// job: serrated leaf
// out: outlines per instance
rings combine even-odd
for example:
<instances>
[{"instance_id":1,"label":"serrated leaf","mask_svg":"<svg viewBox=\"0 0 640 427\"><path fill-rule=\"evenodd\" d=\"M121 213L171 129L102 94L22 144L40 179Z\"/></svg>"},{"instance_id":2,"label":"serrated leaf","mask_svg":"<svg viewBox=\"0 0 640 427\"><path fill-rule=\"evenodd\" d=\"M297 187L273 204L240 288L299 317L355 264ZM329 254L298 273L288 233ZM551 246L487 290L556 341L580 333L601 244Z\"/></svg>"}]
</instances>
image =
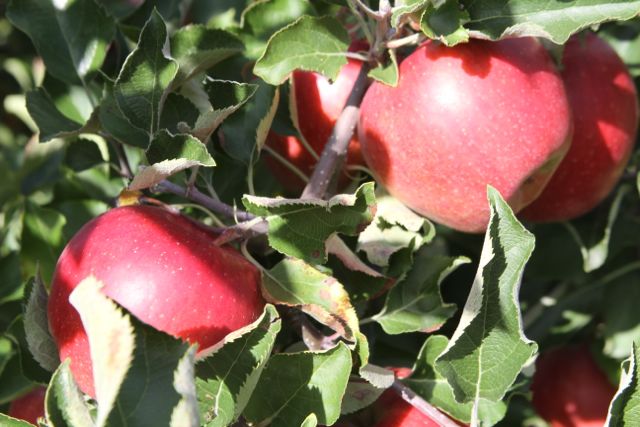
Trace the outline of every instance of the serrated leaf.
<instances>
[{"instance_id":1,"label":"serrated leaf","mask_svg":"<svg viewBox=\"0 0 640 427\"><path fill-rule=\"evenodd\" d=\"M25 330L24 319L23 315L18 315L7 327L5 336L15 343L11 352L11 357L15 356L19 364L19 369L20 375L32 382L46 384L51 379L51 372L43 369L37 361L33 357L28 348ZM4 361L7 367L12 361Z\"/></svg>"},{"instance_id":2,"label":"serrated leaf","mask_svg":"<svg viewBox=\"0 0 640 427\"><path fill-rule=\"evenodd\" d=\"M424 244L429 242L435 234L435 229L429 221L417 215L396 199L388 195L379 195L376 202L377 207L375 217L371 223L358 237L358 243L357 250L366 252L369 262L382 267L388 267L391 256L401 250L413 246L417 250ZM421 231L425 226L427 230L424 237Z\"/></svg>"},{"instance_id":3,"label":"serrated leaf","mask_svg":"<svg viewBox=\"0 0 640 427\"><path fill-rule=\"evenodd\" d=\"M0 413L0 424L4 427L32 427L33 425L29 422L13 418L9 416L2 413Z\"/></svg>"},{"instance_id":4,"label":"serrated leaf","mask_svg":"<svg viewBox=\"0 0 640 427\"><path fill-rule=\"evenodd\" d=\"M466 43L469 39L469 31L462 25L469 21L469 16L468 12L460 8L458 0L446 0L437 5L431 3L426 7L422 14L420 21L420 27L422 31L427 37L438 40L448 46L453 46L459 43Z\"/></svg>"},{"instance_id":5,"label":"serrated leaf","mask_svg":"<svg viewBox=\"0 0 640 427\"><path fill-rule=\"evenodd\" d=\"M409 378L401 381L408 386L417 394L427 401L454 418L468 424L472 418L473 402L461 403L456 401L453 390L445 378L439 374L434 365L437 357L446 349L449 341L447 337L439 335L433 335L428 338L419 353L413 368L413 372ZM493 402L488 400L481 399L478 405L478 419L488 426L495 424L503 418L506 412L507 406L504 401Z\"/></svg>"},{"instance_id":6,"label":"serrated leaf","mask_svg":"<svg viewBox=\"0 0 640 427\"><path fill-rule=\"evenodd\" d=\"M349 44L349 36L344 27L335 19L331 17L317 17L304 16L275 33L271 38L263 55L259 58L254 67L254 73L270 84L275 85L281 84L286 80L290 73L297 69L319 72L331 80L335 80L342 66L346 65L347 61L345 54Z\"/></svg>"},{"instance_id":7,"label":"serrated leaf","mask_svg":"<svg viewBox=\"0 0 640 427\"><path fill-rule=\"evenodd\" d=\"M176 406L175 406L171 415L170 427L196 427L200 426L195 381L195 364L196 346L191 346L179 361L174 373L174 390L182 397Z\"/></svg>"},{"instance_id":8,"label":"serrated leaf","mask_svg":"<svg viewBox=\"0 0 640 427\"><path fill-rule=\"evenodd\" d=\"M247 165L252 165L255 161L258 154L264 145L267 135L276 113L280 97L280 93L278 88L259 81L255 94L243 102L240 109L237 113L225 120L220 129L222 136L221 144L226 153L233 158L242 162Z\"/></svg>"},{"instance_id":9,"label":"serrated leaf","mask_svg":"<svg viewBox=\"0 0 640 427\"><path fill-rule=\"evenodd\" d=\"M241 41L235 36L225 31L206 27L202 25L191 25L181 28L171 36L171 53L179 65L178 75L171 86L175 88L191 78L205 71L221 61L242 51L244 47Z\"/></svg>"},{"instance_id":10,"label":"serrated leaf","mask_svg":"<svg viewBox=\"0 0 640 427\"><path fill-rule=\"evenodd\" d=\"M466 26L470 31L471 37L486 38L494 40L501 38L530 36L547 38L558 44L564 44L573 33L593 25L609 21L630 19L640 13L640 1L616 0L575 0L571 1L559 0L551 0L543 2L532 0L514 0L507 2L500 0L491 0L480 2L469 0L461 0L461 3L469 14L470 20Z\"/></svg>"},{"instance_id":11,"label":"serrated leaf","mask_svg":"<svg viewBox=\"0 0 640 427\"><path fill-rule=\"evenodd\" d=\"M244 195L243 203L248 211L255 215L264 217L268 220L269 229L268 233L269 243L273 248L284 254L305 260L311 263L323 263L327 261L326 241L332 234L337 233L348 235L355 235L371 222L375 213L374 183L365 183L357 189L354 195L345 194L337 195L328 200L269 198Z\"/></svg>"},{"instance_id":12,"label":"serrated leaf","mask_svg":"<svg viewBox=\"0 0 640 427\"><path fill-rule=\"evenodd\" d=\"M360 259L341 238L334 234L326 242L327 251L328 253L336 256L348 269L362 273L375 278L383 278L384 276L369 266Z\"/></svg>"},{"instance_id":13,"label":"serrated leaf","mask_svg":"<svg viewBox=\"0 0 640 427\"><path fill-rule=\"evenodd\" d=\"M204 89L210 101L212 108L198 117L193 130L192 134L202 141L206 141L209 137L220 125L225 119L244 105L248 100L254 96L259 86L254 84L249 84L230 81L218 80L207 78L204 83ZM247 143L242 136L232 132L229 136L231 145L237 145L251 144L256 139L251 137ZM252 130L251 123L247 123L249 129L243 130L247 133ZM233 125L226 131L228 133L233 130ZM235 147L229 151L236 152ZM257 104L262 106L262 101ZM248 113L246 117L251 117ZM256 113L256 117L260 115Z\"/></svg>"},{"instance_id":14,"label":"serrated leaf","mask_svg":"<svg viewBox=\"0 0 640 427\"><path fill-rule=\"evenodd\" d=\"M162 106L168 90L178 71L178 63L164 54L164 47L167 41L167 32L165 23L159 13L154 10L141 32L137 47L131 53L127 58L114 85L114 93L117 104L124 115L132 125L153 135L158 129Z\"/></svg>"},{"instance_id":15,"label":"serrated leaf","mask_svg":"<svg viewBox=\"0 0 640 427\"><path fill-rule=\"evenodd\" d=\"M25 335L29 350L36 361L47 371L52 372L56 370L60 363L57 347L53 339L49 330L47 312L47 306L48 296L43 281L38 272L26 287L31 290L24 311L24 321Z\"/></svg>"},{"instance_id":16,"label":"serrated leaf","mask_svg":"<svg viewBox=\"0 0 640 427\"><path fill-rule=\"evenodd\" d=\"M288 354L282 353L274 355L269 359L245 412L246 418L252 422L265 422L274 427L285 427L302 424L313 412L320 424L331 425L337 420L340 414L340 403L345 392L352 364L350 350L341 342L334 348L322 353L305 352Z\"/></svg>"},{"instance_id":17,"label":"serrated leaf","mask_svg":"<svg viewBox=\"0 0 640 427\"><path fill-rule=\"evenodd\" d=\"M146 131L132 125L130 121L124 116L117 104L113 90L113 84L109 81L105 86L105 91L102 102L98 108L98 118L103 130L115 137L119 142L141 148L145 149L149 146L150 136Z\"/></svg>"},{"instance_id":18,"label":"serrated leaf","mask_svg":"<svg viewBox=\"0 0 640 427\"><path fill-rule=\"evenodd\" d=\"M422 10L428 5L433 3L432 0L401 0L396 2L392 13L391 20L391 24L393 28L397 28L403 21L407 16L418 13Z\"/></svg>"},{"instance_id":19,"label":"serrated leaf","mask_svg":"<svg viewBox=\"0 0 640 427\"><path fill-rule=\"evenodd\" d=\"M328 326L350 341L354 341L359 329L357 316L352 306L347 293L342 285L334 278L323 273L301 260L292 258L286 258L263 274L263 293L266 299L275 304L297 307L321 323Z\"/></svg>"},{"instance_id":20,"label":"serrated leaf","mask_svg":"<svg viewBox=\"0 0 640 427\"><path fill-rule=\"evenodd\" d=\"M70 362L67 358L58 368L54 373L48 387L45 398L45 409L46 419L49 424L56 427L61 427L92 426L94 425L89 409L82 394L74 381L70 368Z\"/></svg>"},{"instance_id":21,"label":"serrated leaf","mask_svg":"<svg viewBox=\"0 0 640 427\"><path fill-rule=\"evenodd\" d=\"M69 297L69 302L78 312L88 336L93 372L96 399L98 403L98 411L96 417L96 425L100 427L106 425L107 420L116 402L122 384L132 363L135 346L135 337L133 327L128 317L110 300L99 292L103 285L95 277L91 276L80 282Z\"/></svg>"},{"instance_id":22,"label":"serrated leaf","mask_svg":"<svg viewBox=\"0 0 640 427\"><path fill-rule=\"evenodd\" d=\"M378 399L385 390L384 388L379 388L373 385L369 382L363 379L357 378L352 378L348 383L342 403L341 414L351 414L369 406Z\"/></svg>"},{"instance_id":23,"label":"serrated leaf","mask_svg":"<svg viewBox=\"0 0 640 427\"><path fill-rule=\"evenodd\" d=\"M202 142L190 135L183 134L173 135L169 134L166 130L161 130L151 142L150 146L146 154L151 165L145 168L135 176L128 189L132 191L136 191L151 187L157 184L171 175L195 166L199 166L210 167L215 166L215 162Z\"/></svg>"},{"instance_id":24,"label":"serrated leaf","mask_svg":"<svg viewBox=\"0 0 640 427\"><path fill-rule=\"evenodd\" d=\"M436 360L435 367L452 387L457 401L463 403L472 402L477 408L483 400L494 402L501 400L524 366L537 349L537 345L524 336L518 298L521 277L526 263L534 249L534 237L518 222L509 206L495 189L489 186L488 192L491 214L477 273L458 326L445 350Z\"/></svg>"},{"instance_id":25,"label":"serrated leaf","mask_svg":"<svg viewBox=\"0 0 640 427\"><path fill-rule=\"evenodd\" d=\"M30 115L37 125L40 132L40 140L43 142L59 137L63 137L77 135L82 130L84 123L70 118L61 113L47 92L42 88L37 88L36 90L28 92L26 96L26 104Z\"/></svg>"},{"instance_id":26,"label":"serrated leaf","mask_svg":"<svg viewBox=\"0 0 640 427\"><path fill-rule=\"evenodd\" d=\"M372 69L368 74L369 77L388 86L396 87L399 81L399 72L397 60L395 50L392 49L388 50L389 61L386 63L380 64L375 68Z\"/></svg>"},{"instance_id":27,"label":"serrated leaf","mask_svg":"<svg viewBox=\"0 0 640 427\"><path fill-rule=\"evenodd\" d=\"M197 120L200 113L198 109L191 100L179 94L173 92L168 94L163 105L160 121L160 129L164 129L173 134L182 133L190 133ZM205 139L198 138L203 142Z\"/></svg>"},{"instance_id":28,"label":"serrated leaf","mask_svg":"<svg viewBox=\"0 0 640 427\"><path fill-rule=\"evenodd\" d=\"M440 288L442 281L452 272L456 270L459 266L470 262L469 258L461 257L457 258L431 255L431 248L425 247L416 254L414 265L401 282L396 285L388 294L382 311L378 314L374 318L388 334L397 334L411 332L432 332L440 328L456 311L456 304L446 304L442 299Z\"/></svg>"},{"instance_id":29,"label":"serrated leaf","mask_svg":"<svg viewBox=\"0 0 640 427\"><path fill-rule=\"evenodd\" d=\"M627 362L627 369L622 368L622 374L619 388L611 403L605 426L610 427L634 426L640 424L640 375L638 367L640 364L640 347L634 342L631 355Z\"/></svg>"},{"instance_id":30,"label":"serrated leaf","mask_svg":"<svg viewBox=\"0 0 640 427\"><path fill-rule=\"evenodd\" d=\"M237 419L246 406L272 350L277 335L281 327L281 321L275 308L271 305L267 305L261 317L250 325L227 336L216 351L210 356L198 363L197 368L198 377L197 382L200 411L203 421L207 427L222 427L230 424Z\"/></svg>"},{"instance_id":31,"label":"serrated leaf","mask_svg":"<svg viewBox=\"0 0 640 427\"><path fill-rule=\"evenodd\" d=\"M68 0L63 2L51 0L14 0L9 3L6 15L16 27L28 34L45 63L48 72L57 78L70 84L78 84L89 79L102 65L106 55L106 49L112 38L115 30L113 19L93 0Z\"/></svg>"},{"instance_id":32,"label":"serrated leaf","mask_svg":"<svg viewBox=\"0 0 640 427\"><path fill-rule=\"evenodd\" d=\"M628 185L623 185L618 190L609 210L606 223L600 239L592 244L586 245L578 229L568 222L564 223L571 235L579 246L583 261L583 269L587 274L605 265L608 256L612 230L618 216L622 202L627 194L631 191L632 187Z\"/></svg>"}]
</instances>

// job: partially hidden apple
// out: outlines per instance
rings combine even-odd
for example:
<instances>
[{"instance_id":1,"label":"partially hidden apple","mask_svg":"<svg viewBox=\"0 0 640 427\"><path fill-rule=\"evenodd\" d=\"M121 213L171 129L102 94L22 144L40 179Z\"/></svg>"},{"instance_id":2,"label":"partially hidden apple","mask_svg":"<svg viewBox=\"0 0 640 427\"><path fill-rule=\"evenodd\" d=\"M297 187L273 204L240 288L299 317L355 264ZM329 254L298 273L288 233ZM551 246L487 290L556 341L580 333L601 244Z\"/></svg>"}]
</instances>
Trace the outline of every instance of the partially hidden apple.
<instances>
[{"instance_id":1,"label":"partially hidden apple","mask_svg":"<svg viewBox=\"0 0 640 427\"><path fill-rule=\"evenodd\" d=\"M200 352L216 344L227 334L252 322L261 314L265 303L259 290L260 274L258 269L234 249L215 245L210 234L182 215L157 207L140 205L115 208L87 223L70 241L59 258L52 282L48 305L48 314L51 331L59 350L61 360L71 358L71 370L78 385L84 392L94 396L92 367L87 336L78 313L69 302L69 295L82 280L92 275L104 284L102 291L142 321L164 332L199 345Z\"/></svg>"},{"instance_id":2,"label":"partially hidden apple","mask_svg":"<svg viewBox=\"0 0 640 427\"><path fill-rule=\"evenodd\" d=\"M574 118L574 134L570 150L540 196L521 213L523 217L530 220L544 222L569 220L588 212L604 199L612 190L620 178L630 157L636 137L638 125L638 103L635 85L623 62L606 42L592 32L573 36L565 46L562 62L562 73Z\"/></svg>"},{"instance_id":3,"label":"partially hidden apple","mask_svg":"<svg viewBox=\"0 0 640 427\"><path fill-rule=\"evenodd\" d=\"M533 404L540 416L550 423L552 427L602 427L606 419L609 405L614 395L616 390L595 362L586 346L561 347L542 354L536 362L536 370L531 388Z\"/></svg>"},{"instance_id":4,"label":"partially hidden apple","mask_svg":"<svg viewBox=\"0 0 640 427\"><path fill-rule=\"evenodd\" d=\"M296 70L291 77L289 107L293 116L297 117L299 131L317 155L321 154L344 107L362 66L362 62L349 57L347 64L342 69L333 83L319 73ZM296 136L278 134L270 130L267 140L267 145L307 175L311 175L317 161ZM277 179L287 191L294 193L303 190L305 182L284 166L276 159L267 154L267 163ZM357 136L355 133L350 142L347 154L347 164L364 164ZM351 51L362 49L367 46L362 42L354 42L350 48Z\"/></svg>"},{"instance_id":5,"label":"partially hidden apple","mask_svg":"<svg viewBox=\"0 0 640 427\"><path fill-rule=\"evenodd\" d=\"M418 213L444 225L466 232L481 232L487 227L490 212L487 200L487 185L493 185L516 212L532 202L541 192L569 147L572 128L570 108L562 80L546 50L534 38L517 38L495 42L476 40L449 48L432 40L423 44L400 64L398 86L394 88L376 82L368 89L361 106L359 137L365 160L380 182L396 197Z\"/></svg>"},{"instance_id":6,"label":"partially hidden apple","mask_svg":"<svg viewBox=\"0 0 640 427\"><path fill-rule=\"evenodd\" d=\"M9 406L8 415L14 418L26 421L37 426L37 419L45 416L44 402L46 393L46 388L39 385L38 387L17 399L13 400Z\"/></svg>"}]
</instances>

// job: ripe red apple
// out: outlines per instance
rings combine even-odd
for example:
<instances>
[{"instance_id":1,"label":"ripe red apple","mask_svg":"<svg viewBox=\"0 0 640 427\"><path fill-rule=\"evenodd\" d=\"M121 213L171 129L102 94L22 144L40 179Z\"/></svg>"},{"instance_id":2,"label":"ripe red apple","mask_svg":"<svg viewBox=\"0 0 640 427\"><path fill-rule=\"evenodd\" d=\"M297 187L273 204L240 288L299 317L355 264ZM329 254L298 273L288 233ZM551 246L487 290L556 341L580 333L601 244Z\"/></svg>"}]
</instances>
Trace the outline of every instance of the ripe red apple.
<instances>
[{"instance_id":1,"label":"ripe red apple","mask_svg":"<svg viewBox=\"0 0 640 427\"><path fill-rule=\"evenodd\" d=\"M317 154L321 154L332 132L334 126L345 105L362 65L360 61L353 59L348 59L348 63L342 68L336 80L332 83L319 73L303 71L295 71L291 76L290 108L294 109L298 119L300 131L305 139ZM295 136L290 136L279 135L271 130L267 139L267 144L308 176L312 174L316 160ZM267 163L279 182L290 192L300 192L304 187L305 183L296 175L271 156L267 155ZM349 146L347 156L347 164L364 164L357 136L354 134ZM354 42L350 50L361 49L365 47L361 42Z\"/></svg>"},{"instance_id":2,"label":"ripe red apple","mask_svg":"<svg viewBox=\"0 0 640 427\"><path fill-rule=\"evenodd\" d=\"M538 196L568 149L572 127L570 109L562 81L551 59L539 42L532 38L519 38L493 42L476 40L450 48L431 40L422 45L401 63L399 84L395 89L375 82L368 90L361 105L359 134L365 160L382 184L396 197L418 213L445 225L465 232L481 232L487 227L490 212L486 194L487 184L495 186L516 213Z\"/></svg>"},{"instance_id":3,"label":"ripe red apple","mask_svg":"<svg viewBox=\"0 0 640 427\"><path fill-rule=\"evenodd\" d=\"M45 416L44 403L46 392L46 387L38 387L21 397L11 402L9 408L8 415L14 418L26 421L37 426L37 419Z\"/></svg>"},{"instance_id":4,"label":"ripe red apple","mask_svg":"<svg viewBox=\"0 0 640 427\"><path fill-rule=\"evenodd\" d=\"M609 194L619 180L630 157L636 136L638 124L638 105L636 87L623 62L609 45L592 32L572 37L564 48L562 73L574 118L574 135L570 150L540 196L521 213L524 218L534 221L562 221L577 217L591 210Z\"/></svg>"},{"instance_id":5,"label":"ripe red apple","mask_svg":"<svg viewBox=\"0 0 640 427\"><path fill-rule=\"evenodd\" d=\"M70 241L59 258L52 282L48 306L48 313L51 331L58 346L61 360L71 358L71 370L80 388L89 395L94 395L92 368L87 337L78 314L68 301L70 293L85 278L92 275L104 283L103 292L128 310L139 319L157 329L199 345L199 350L207 349L218 342L228 333L252 322L261 314L264 304L259 288L260 272L234 249L216 246L208 233L187 218L158 207L144 206L129 206L113 209L87 223Z\"/></svg>"},{"instance_id":6,"label":"ripe red apple","mask_svg":"<svg viewBox=\"0 0 640 427\"><path fill-rule=\"evenodd\" d=\"M541 416L550 423L552 427L602 427L606 419L609 405L616 391L603 372L601 371L585 346L557 348L541 355L536 362L536 370L531 388L533 396L533 405Z\"/></svg>"},{"instance_id":7,"label":"ripe red apple","mask_svg":"<svg viewBox=\"0 0 640 427\"><path fill-rule=\"evenodd\" d=\"M438 427L441 425L436 422L405 401L393 391L386 391L381 398L384 402L384 406L379 409L384 414L380 420L375 424L375 427Z\"/></svg>"}]
</instances>

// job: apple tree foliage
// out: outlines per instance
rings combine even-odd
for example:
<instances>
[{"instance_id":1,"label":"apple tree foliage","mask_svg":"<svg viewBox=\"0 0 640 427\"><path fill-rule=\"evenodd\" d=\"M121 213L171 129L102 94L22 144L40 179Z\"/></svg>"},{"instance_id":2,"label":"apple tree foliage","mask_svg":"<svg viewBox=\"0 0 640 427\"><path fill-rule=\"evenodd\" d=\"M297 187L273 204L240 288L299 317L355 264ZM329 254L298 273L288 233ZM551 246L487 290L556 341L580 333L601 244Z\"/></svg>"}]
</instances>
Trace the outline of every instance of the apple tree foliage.
<instances>
[{"instance_id":1,"label":"apple tree foliage","mask_svg":"<svg viewBox=\"0 0 640 427\"><path fill-rule=\"evenodd\" d=\"M606 420L609 426L638 425L640 407L639 364L640 326L640 156L636 151L617 190L591 213L571 222L543 225L521 224L495 189L487 188L492 220L484 237L458 233L417 216L377 186L369 174L360 170L343 193L307 198L282 198L283 190L265 165L265 143L270 127L295 135L298 117L290 115L288 78L294 70L318 71L333 80L346 62L350 38L368 38L376 57L368 76L393 86L398 80L397 60L425 37L452 45L474 38L541 37L555 55L572 34L593 27L616 49L637 81L640 77L640 1L618 0L409 0L385 1L323 0L13 0L0 4L0 258L0 426L30 425L3 415L11 401L40 384L47 386L45 426L329 426L342 419L360 426L372 425L371 405L390 385L412 389L417 407L429 406L456 420L476 426L541 424L531 404L529 390L535 356L549 347L586 341L613 383L621 383ZM268 302L261 317L197 358L195 347L146 326L99 292L95 278L83 281L70 297L89 334L95 374L96 399L87 399L75 384L67 361L59 360L46 317L48 287L58 255L80 226L115 205L153 199L171 206L219 231L218 243L234 245L262 269L264 294ZM414 367L410 378L394 382L389 366Z\"/></svg>"}]
</instances>

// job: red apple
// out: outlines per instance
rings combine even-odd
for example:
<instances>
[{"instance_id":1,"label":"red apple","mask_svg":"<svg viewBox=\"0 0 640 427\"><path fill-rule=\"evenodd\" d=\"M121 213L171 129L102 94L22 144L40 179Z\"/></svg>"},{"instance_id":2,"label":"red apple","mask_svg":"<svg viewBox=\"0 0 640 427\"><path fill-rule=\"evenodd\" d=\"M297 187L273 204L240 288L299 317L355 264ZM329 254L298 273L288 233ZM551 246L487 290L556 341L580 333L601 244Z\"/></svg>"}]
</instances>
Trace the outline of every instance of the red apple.
<instances>
[{"instance_id":1,"label":"red apple","mask_svg":"<svg viewBox=\"0 0 640 427\"><path fill-rule=\"evenodd\" d=\"M532 384L533 404L540 415L554 427L602 427L606 419L609 405L616 391L605 375L599 368L585 346L558 348L541 355L536 362L536 371L534 375Z\"/></svg>"},{"instance_id":2,"label":"red apple","mask_svg":"<svg viewBox=\"0 0 640 427\"><path fill-rule=\"evenodd\" d=\"M44 401L46 393L46 388L39 386L23 396L11 402L9 408L8 415L14 418L26 421L37 426L37 419L45 416Z\"/></svg>"},{"instance_id":3,"label":"red apple","mask_svg":"<svg viewBox=\"0 0 640 427\"><path fill-rule=\"evenodd\" d=\"M87 223L70 241L60 256L54 273L48 307L49 320L52 334L58 346L61 360L71 358L71 370L80 388L89 395L94 395L92 369L88 341L79 316L68 300L70 293L85 278L92 274L104 284L103 292L128 310L139 319L157 329L199 345L199 350L207 349L217 343L227 334L254 321L265 306L259 290L260 272L234 249L216 246L208 233L185 217L157 207L145 206L130 206L113 209Z\"/></svg>"},{"instance_id":4,"label":"red apple","mask_svg":"<svg viewBox=\"0 0 640 427\"><path fill-rule=\"evenodd\" d=\"M562 73L574 118L574 135L570 150L540 196L521 213L524 218L534 221L562 221L577 217L591 210L609 194L619 180L630 157L636 136L638 123L638 106L637 95L633 80L622 61L608 44L593 33L574 36L566 45L563 56L563 68Z\"/></svg>"},{"instance_id":5,"label":"red apple","mask_svg":"<svg viewBox=\"0 0 640 427\"><path fill-rule=\"evenodd\" d=\"M384 415L375 425L375 427L438 427L441 425L436 422L405 401L391 390L384 393L393 393L393 396L387 397L384 408L380 408Z\"/></svg>"},{"instance_id":6,"label":"red apple","mask_svg":"<svg viewBox=\"0 0 640 427\"><path fill-rule=\"evenodd\" d=\"M572 127L570 110L562 80L548 54L538 41L532 38L519 38L493 42L476 40L450 48L431 40L421 46L401 63L399 85L395 88L374 82L365 95L361 108L359 134L365 160L382 184L396 197L418 213L445 225L465 232L481 232L487 227L490 212L486 194L487 184L495 186L516 213L538 196L568 149Z\"/></svg>"},{"instance_id":7,"label":"red apple","mask_svg":"<svg viewBox=\"0 0 640 427\"><path fill-rule=\"evenodd\" d=\"M300 131L305 139L317 154L321 154L332 132L334 126L345 105L362 65L360 61L350 58L333 83L320 74L306 71L295 71L291 76L290 108L295 110L292 114L297 115ZM303 172L310 176L317 161L295 136L283 136L271 131L268 136L267 144ZM277 160L267 154L267 163L279 182L290 192L300 192L305 184L300 178L284 166ZM347 164L364 164L357 136L354 135L348 148L347 159ZM355 42L350 50L363 48L362 42Z\"/></svg>"}]
</instances>

